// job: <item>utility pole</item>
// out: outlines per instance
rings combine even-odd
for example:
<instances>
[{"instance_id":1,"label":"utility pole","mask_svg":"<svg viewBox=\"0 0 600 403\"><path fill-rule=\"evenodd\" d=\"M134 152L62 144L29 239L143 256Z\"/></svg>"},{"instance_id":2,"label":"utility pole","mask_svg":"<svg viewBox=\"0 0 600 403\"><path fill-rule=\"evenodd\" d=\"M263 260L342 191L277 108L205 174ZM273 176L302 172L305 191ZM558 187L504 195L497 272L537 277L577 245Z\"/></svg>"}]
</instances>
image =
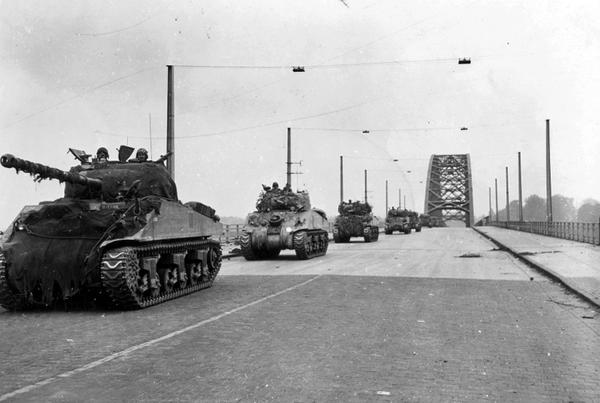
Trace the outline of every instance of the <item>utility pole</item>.
<instances>
[{"instance_id":1,"label":"utility pole","mask_svg":"<svg viewBox=\"0 0 600 403\"><path fill-rule=\"evenodd\" d=\"M523 222L523 209L522 190L522 181L521 160L521 152L518 152L518 181L519 203L519 222Z\"/></svg>"},{"instance_id":2,"label":"utility pole","mask_svg":"<svg viewBox=\"0 0 600 403\"><path fill-rule=\"evenodd\" d=\"M550 148L550 123L549 119L546 119L546 191L547 220L549 223L553 221L552 204L551 176Z\"/></svg>"},{"instance_id":3,"label":"utility pole","mask_svg":"<svg viewBox=\"0 0 600 403\"><path fill-rule=\"evenodd\" d=\"M510 221L509 199L509 183L508 172L508 168L506 165L505 169L506 173L506 215L507 219L506 220L507 222Z\"/></svg>"},{"instance_id":4,"label":"utility pole","mask_svg":"<svg viewBox=\"0 0 600 403\"><path fill-rule=\"evenodd\" d=\"M364 193L365 191L364 198L366 204L367 202L367 171L365 168L364 173Z\"/></svg>"},{"instance_id":5,"label":"utility pole","mask_svg":"<svg viewBox=\"0 0 600 403\"><path fill-rule=\"evenodd\" d=\"M287 173L286 177L287 185L286 185L290 190L291 188L291 173L292 175L291 167L292 163L291 158L291 129L289 126L287 129Z\"/></svg>"},{"instance_id":6,"label":"utility pole","mask_svg":"<svg viewBox=\"0 0 600 403\"><path fill-rule=\"evenodd\" d=\"M495 199L496 217L496 222L500 221L499 220L499 216L498 211L499 213L498 206L498 187L497 178L495 178Z\"/></svg>"},{"instance_id":7,"label":"utility pole","mask_svg":"<svg viewBox=\"0 0 600 403\"><path fill-rule=\"evenodd\" d=\"M167 161L167 169L172 179L174 179L175 171L175 157L174 150L175 152L174 139L174 74L172 65L167 65L168 71L168 79L167 102L167 145L166 149Z\"/></svg>"},{"instance_id":8,"label":"utility pole","mask_svg":"<svg viewBox=\"0 0 600 403\"><path fill-rule=\"evenodd\" d=\"M404 195L403 199L404 203L403 202L404 205L405 210L406 208L406 195Z\"/></svg>"},{"instance_id":9,"label":"utility pole","mask_svg":"<svg viewBox=\"0 0 600 403\"><path fill-rule=\"evenodd\" d=\"M385 212L387 216L388 208L388 180L386 180L385 183L386 196L385 201L386 199L385 206Z\"/></svg>"},{"instance_id":10,"label":"utility pole","mask_svg":"<svg viewBox=\"0 0 600 403\"><path fill-rule=\"evenodd\" d=\"M340 155L340 203L342 203L344 199L343 190L343 157L344 156Z\"/></svg>"},{"instance_id":11,"label":"utility pole","mask_svg":"<svg viewBox=\"0 0 600 403\"><path fill-rule=\"evenodd\" d=\"M401 187L400 189L399 187L398 192L399 209L402 209L401 194Z\"/></svg>"},{"instance_id":12,"label":"utility pole","mask_svg":"<svg viewBox=\"0 0 600 403\"><path fill-rule=\"evenodd\" d=\"M489 221L492 221L493 217L492 204L491 191L491 187L487 188L489 189Z\"/></svg>"}]
</instances>

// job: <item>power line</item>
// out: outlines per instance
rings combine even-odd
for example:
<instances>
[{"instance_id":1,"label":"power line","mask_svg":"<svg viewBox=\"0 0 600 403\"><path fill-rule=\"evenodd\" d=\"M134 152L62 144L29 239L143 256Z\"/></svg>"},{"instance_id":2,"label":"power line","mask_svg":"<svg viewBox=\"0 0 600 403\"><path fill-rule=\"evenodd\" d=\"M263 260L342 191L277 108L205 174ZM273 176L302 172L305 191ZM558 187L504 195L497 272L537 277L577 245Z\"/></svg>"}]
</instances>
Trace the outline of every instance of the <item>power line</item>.
<instances>
[{"instance_id":1,"label":"power line","mask_svg":"<svg viewBox=\"0 0 600 403\"><path fill-rule=\"evenodd\" d=\"M301 65L304 69L319 69L332 68L355 67L381 66L384 65L397 65L411 63L431 62L454 61L458 60L458 57L446 58L414 59L367 62L346 63L328 64L323 64ZM185 68L221 69L292 69L298 66L290 65L204 65L182 64L175 64L174 67Z\"/></svg>"},{"instance_id":2,"label":"power line","mask_svg":"<svg viewBox=\"0 0 600 403\"><path fill-rule=\"evenodd\" d=\"M1 128L4 129L11 127L21 122L29 119L40 114L56 108L60 106L82 97L87 94L120 81L142 73L151 70L157 69L157 66L152 68L148 68L136 71L136 72L123 76L117 78L101 84L84 91L74 96L53 104L45 108L39 110L23 117Z\"/></svg>"}]
</instances>

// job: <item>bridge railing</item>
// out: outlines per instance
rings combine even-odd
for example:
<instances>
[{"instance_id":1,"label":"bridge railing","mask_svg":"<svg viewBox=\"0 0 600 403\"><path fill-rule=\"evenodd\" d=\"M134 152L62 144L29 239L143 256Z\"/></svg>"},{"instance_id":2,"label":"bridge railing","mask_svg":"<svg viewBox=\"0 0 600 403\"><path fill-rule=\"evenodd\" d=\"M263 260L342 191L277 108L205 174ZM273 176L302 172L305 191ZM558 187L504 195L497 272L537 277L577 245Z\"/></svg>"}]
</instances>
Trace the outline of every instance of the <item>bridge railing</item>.
<instances>
[{"instance_id":1,"label":"bridge railing","mask_svg":"<svg viewBox=\"0 0 600 403\"><path fill-rule=\"evenodd\" d=\"M532 222L526 221L522 222L518 221L490 221L486 224L494 226L515 230L553 237L598 245L600 245L600 222L593 223L589 222Z\"/></svg>"}]
</instances>

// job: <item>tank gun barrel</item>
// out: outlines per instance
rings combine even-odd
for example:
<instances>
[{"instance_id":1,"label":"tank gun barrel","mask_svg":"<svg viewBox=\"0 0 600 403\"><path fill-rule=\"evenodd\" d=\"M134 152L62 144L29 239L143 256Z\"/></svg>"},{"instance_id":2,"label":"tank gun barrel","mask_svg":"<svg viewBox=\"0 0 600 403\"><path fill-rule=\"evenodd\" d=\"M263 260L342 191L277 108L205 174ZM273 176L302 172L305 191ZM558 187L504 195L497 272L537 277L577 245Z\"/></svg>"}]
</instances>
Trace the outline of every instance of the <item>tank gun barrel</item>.
<instances>
[{"instance_id":1,"label":"tank gun barrel","mask_svg":"<svg viewBox=\"0 0 600 403\"><path fill-rule=\"evenodd\" d=\"M36 163L16 157L10 154L4 154L0 159L0 164L7 168L14 168L18 171L26 172L34 176L34 180L39 182L44 179L56 179L62 182L67 182L75 184L90 186L94 188L102 188L102 181L99 179L86 177L76 173L64 171L59 169Z\"/></svg>"}]
</instances>

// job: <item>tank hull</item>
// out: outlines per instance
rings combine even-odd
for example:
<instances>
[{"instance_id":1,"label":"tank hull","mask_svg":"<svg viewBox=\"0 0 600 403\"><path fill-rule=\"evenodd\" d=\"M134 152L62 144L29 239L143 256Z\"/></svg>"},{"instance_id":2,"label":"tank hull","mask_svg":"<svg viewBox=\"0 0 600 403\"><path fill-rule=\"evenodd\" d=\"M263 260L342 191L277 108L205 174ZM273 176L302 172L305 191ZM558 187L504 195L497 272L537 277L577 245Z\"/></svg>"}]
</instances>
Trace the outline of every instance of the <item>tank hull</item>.
<instances>
[{"instance_id":1,"label":"tank hull","mask_svg":"<svg viewBox=\"0 0 600 403\"><path fill-rule=\"evenodd\" d=\"M355 237L363 237L365 242L373 242L378 240L379 231L379 227L372 224L372 216L352 215L341 215L336 218L333 230L334 241L337 243L349 242L350 238Z\"/></svg>"},{"instance_id":2,"label":"tank hull","mask_svg":"<svg viewBox=\"0 0 600 403\"><path fill-rule=\"evenodd\" d=\"M412 229L410 224L407 218L403 217L395 217L387 217L385 223L385 233L389 235L396 231L402 232L406 234L410 234Z\"/></svg>"},{"instance_id":3,"label":"tank hull","mask_svg":"<svg viewBox=\"0 0 600 403\"><path fill-rule=\"evenodd\" d=\"M256 212L249 214L242 232L240 244L241 244L242 253L247 260L252 260L272 258L277 257L282 249L293 249L299 259L308 259L318 256L325 255L328 245L328 222L324 213L320 210L312 209L307 211L298 212L281 210L275 210L267 212Z\"/></svg>"},{"instance_id":4,"label":"tank hull","mask_svg":"<svg viewBox=\"0 0 600 403\"><path fill-rule=\"evenodd\" d=\"M18 216L0 241L0 304L8 309L25 309L29 307L49 306L59 301L80 298L101 301L113 307L127 309L140 308L172 298L186 290L198 288L200 282L205 287L210 285L204 280L214 280L220 266L221 251L219 243L210 237L221 235L222 225L212 218L205 216L178 202L152 196L125 202L106 203L95 200L60 199L54 202L25 207ZM116 279L128 279L123 285Z\"/></svg>"}]
</instances>

